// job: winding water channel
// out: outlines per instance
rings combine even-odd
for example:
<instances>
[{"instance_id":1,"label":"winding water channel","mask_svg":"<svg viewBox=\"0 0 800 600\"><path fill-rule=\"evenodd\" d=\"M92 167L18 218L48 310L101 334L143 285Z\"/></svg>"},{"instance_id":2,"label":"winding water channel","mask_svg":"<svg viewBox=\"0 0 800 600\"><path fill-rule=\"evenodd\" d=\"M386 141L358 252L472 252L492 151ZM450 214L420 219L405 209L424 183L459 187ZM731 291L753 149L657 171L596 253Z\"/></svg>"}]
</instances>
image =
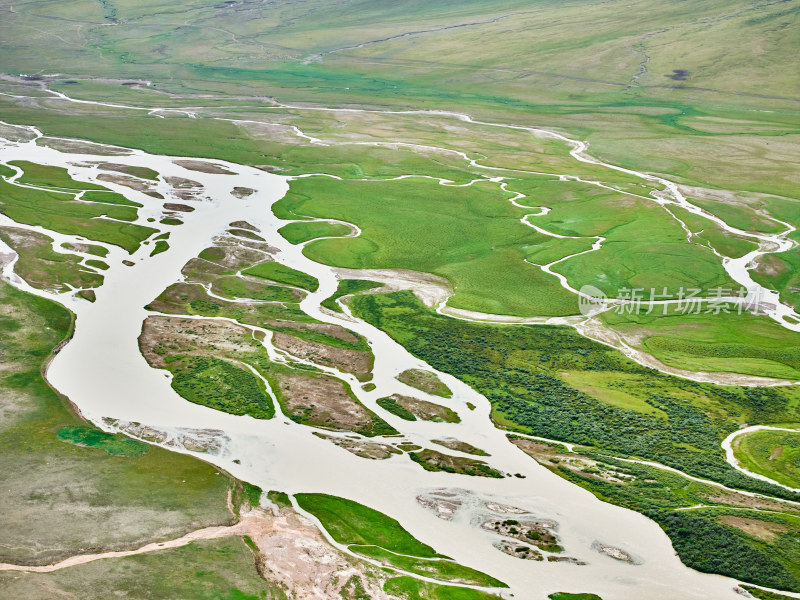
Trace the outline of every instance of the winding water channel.
<instances>
[{"instance_id":1,"label":"winding water channel","mask_svg":"<svg viewBox=\"0 0 800 600\"><path fill-rule=\"evenodd\" d=\"M445 373L437 374L454 392L451 400L429 397L397 381L394 376L409 368L436 370L416 358L381 331L360 320L323 311L319 303L335 291L338 283L335 269L311 261L302 254L302 246L289 244L277 231L288 222L275 217L269 207L288 191L288 179L247 166L213 160L236 175L221 175L186 170L169 157L137 151L113 157L113 162L152 168L164 176L182 177L200 182L208 199L194 204L195 211L184 215L185 225L170 228L169 250L150 258L151 246L144 246L131 257L110 244L104 284L96 290L96 303L31 288L13 274L13 262L4 267L4 276L18 288L60 301L77 315L74 336L54 358L47 373L49 382L77 406L84 416L105 429L111 429L107 419L140 423L178 436L212 436L219 443L219 450L201 454L179 447L171 449L198 456L261 488L289 492L322 492L352 499L396 517L414 536L462 564L482 570L508 583L515 598L543 599L554 591L593 592L608 600L638 598L652 600L740 598L731 579L698 573L681 564L662 529L641 515L597 500L593 495L546 470L509 442L489 419L490 402L469 387ZM341 325L366 337L374 353L374 390L366 393L357 384L352 387L359 400L414 442L430 447L432 439L452 436L490 452L489 464L506 472L524 474L526 478L491 479L425 471L402 455L379 461L360 458L313 435L314 430L279 416L268 421L231 415L187 402L171 389L169 375L148 365L138 349L138 338L148 312L143 308L171 284L182 279L181 268L228 228L229 223L244 220L257 227L277 251L276 261L318 278L320 287L301 302L301 309L319 321ZM416 502L416 495L438 488L458 488L490 500L524 508L537 516L556 521L566 555L585 561L587 565L525 561L503 554L491 545L497 538L480 528L474 512L445 522ZM98 169L85 163L108 161L109 156L65 153L30 142L0 141L0 161L21 160L66 167L77 180L96 181ZM458 424L402 420L376 406L376 400L394 393L411 394L451 407L462 419ZM104 180L101 184L143 204L138 223L159 227L146 219L160 215L163 202ZM592 549L595 542L618 547L638 559L637 565L616 561ZM45 233L55 239L54 250L64 241L75 243L78 238L14 223L4 217L0 223ZM232 195L233 186L253 188L256 193L243 199ZM583 161L585 146L574 146L573 155ZM167 196L167 185L158 189Z\"/></svg>"}]
</instances>

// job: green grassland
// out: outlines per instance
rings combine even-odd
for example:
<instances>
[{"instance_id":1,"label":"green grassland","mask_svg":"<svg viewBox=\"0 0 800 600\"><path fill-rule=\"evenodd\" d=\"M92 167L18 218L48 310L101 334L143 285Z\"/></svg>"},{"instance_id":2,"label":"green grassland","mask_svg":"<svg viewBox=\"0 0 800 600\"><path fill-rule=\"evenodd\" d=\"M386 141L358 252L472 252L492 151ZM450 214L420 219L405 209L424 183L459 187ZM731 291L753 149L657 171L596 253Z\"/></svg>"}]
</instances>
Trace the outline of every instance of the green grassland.
<instances>
[{"instance_id":1,"label":"green grassland","mask_svg":"<svg viewBox=\"0 0 800 600\"><path fill-rule=\"evenodd\" d=\"M136 457L144 454L150 449L147 444L137 441L120 434L110 434L88 426L67 426L58 430L57 435L58 439L81 447L100 448L112 455L117 456Z\"/></svg>"},{"instance_id":2,"label":"green grassland","mask_svg":"<svg viewBox=\"0 0 800 600\"><path fill-rule=\"evenodd\" d=\"M457 457L437 452L429 449L418 451L409 452L409 458L427 471L436 472L445 471L443 472L462 474L472 476L496 478L504 478L503 473L489 466L483 461L462 457Z\"/></svg>"},{"instance_id":3,"label":"green grassland","mask_svg":"<svg viewBox=\"0 0 800 600\"><path fill-rule=\"evenodd\" d=\"M251 275L279 283L308 290L313 292L318 288L319 282L314 277L285 266L279 263L273 262L266 262L258 264L243 271L244 275Z\"/></svg>"},{"instance_id":4,"label":"green grassland","mask_svg":"<svg viewBox=\"0 0 800 600\"><path fill-rule=\"evenodd\" d=\"M189 401L231 414L240 415L247 414L255 418L268 419L273 418L275 410L271 400L265 391L263 382L250 372L241 367L235 366L224 360L211 357L193 357L170 364L174 376L171 383L174 390Z\"/></svg>"},{"instance_id":5,"label":"green grassland","mask_svg":"<svg viewBox=\"0 0 800 600\"><path fill-rule=\"evenodd\" d=\"M669 366L696 371L727 372L778 378L800 379L800 335L785 328L768 318L745 312L738 314L737 308L726 304L717 315L715 307L703 306L698 315L689 310L686 315L673 308L668 309L665 315L663 307L655 307L649 315L645 307L635 312L610 310L602 314L601 319L608 326L640 341L634 344Z\"/></svg>"},{"instance_id":6,"label":"green grassland","mask_svg":"<svg viewBox=\"0 0 800 600\"><path fill-rule=\"evenodd\" d=\"M350 500L329 495L304 493L295 495L298 505L318 518L325 529L335 541L348 545L351 550L412 572L446 580L464 580L484 586L507 587L501 582L483 573L457 564L435 552L433 548L422 543L405 530L396 520L380 512Z\"/></svg>"},{"instance_id":7,"label":"green grassland","mask_svg":"<svg viewBox=\"0 0 800 600\"><path fill-rule=\"evenodd\" d=\"M534 245L544 237L518 222L525 212L507 202L509 195L489 184L458 188L443 186L428 179L409 179L385 182L342 182L325 178L306 178L292 183L292 190L275 208L313 217L329 217L356 223L364 230L360 237L322 240L308 244L303 252L315 261L351 268L403 268L439 274L452 280L456 293L449 303L455 307L514 314L569 314L574 311L574 298L562 288L556 279L525 263L521 246ZM495 285L486 285L491 278ZM534 289L542 293L531 294Z\"/></svg>"},{"instance_id":8,"label":"green grassland","mask_svg":"<svg viewBox=\"0 0 800 600\"><path fill-rule=\"evenodd\" d=\"M400 381L410 386L430 394L445 398L452 398L452 391L440 380L436 374L422 369L410 369L400 373L396 378Z\"/></svg>"},{"instance_id":9,"label":"green grassland","mask_svg":"<svg viewBox=\"0 0 800 600\"><path fill-rule=\"evenodd\" d=\"M378 406L400 418L408 421L412 421L416 420L415 415L398 404L394 398L379 398L377 401Z\"/></svg>"},{"instance_id":10,"label":"green grassland","mask_svg":"<svg viewBox=\"0 0 800 600\"><path fill-rule=\"evenodd\" d=\"M800 432L775 431L763 430L746 434L735 441L734 453L736 458L743 466L752 471L766 476L785 485L800 489Z\"/></svg>"},{"instance_id":11,"label":"green grassland","mask_svg":"<svg viewBox=\"0 0 800 600\"><path fill-rule=\"evenodd\" d=\"M494 325L455 321L424 308L409 291L390 294L357 296L350 302L356 314L386 331L402 345L435 368L460 378L492 401L494 419L500 426L544 437L588 445L614 453L655 460L694 475L713 479L731 486L794 497L791 493L740 474L726 463L720 442L742 423L775 423L797 421L799 395L794 388L737 388L702 384L662 374L627 360L614 350L586 339L567 327ZM578 381L579 387L571 385L576 373L586 375L591 385Z\"/></svg>"},{"instance_id":12,"label":"green grassland","mask_svg":"<svg viewBox=\"0 0 800 600\"><path fill-rule=\"evenodd\" d=\"M93 202L86 203L75 201L73 195L51 191L20 187L0 180L0 211L16 222L43 227L60 233L83 236L91 240L117 245L132 253L136 251L141 243L158 230L146 226L103 219L104 216L125 221L136 219L135 208L110 204L106 205Z\"/></svg>"},{"instance_id":13,"label":"green grassland","mask_svg":"<svg viewBox=\"0 0 800 600\"><path fill-rule=\"evenodd\" d=\"M450 280L456 293L449 303L453 307L503 314L530 315L575 314L575 300L556 279L524 261L540 264L568 256L570 252L588 249L593 240L571 240L566 244L534 231L518 221L529 211L509 204L507 194L488 183L462 188L447 187L425 178L383 182L347 182L323 178L306 178L292 182L291 192L276 205L276 211L298 216L329 217L356 223L364 231L359 237L311 241L304 252L315 261L350 268L405 268L442 275ZM621 288L665 288L675 292L682 287L708 289L732 283L709 248L687 243L683 227L654 202L628 196L584 183L525 179L511 184L528 196L524 201L545 204L553 209L547 215L529 218L529 222L560 235L588 237L602 235L608 238L600 250L565 260L555 267L576 288L592 283L614 297Z\"/></svg>"},{"instance_id":14,"label":"green grassland","mask_svg":"<svg viewBox=\"0 0 800 600\"><path fill-rule=\"evenodd\" d=\"M689 229L695 236L695 240L700 243L709 244L722 255L733 258L738 258L758 248L758 244L751 238L737 236L727 233L717 224L710 220L700 216L680 207L670 207L670 211L678 217ZM748 222L744 230L753 231L753 222ZM718 211L713 212L719 216Z\"/></svg>"},{"instance_id":15,"label":"green grassland","mask_svg":"<svg viewBox=\"0 0 800 600\"><path fill-rule=\"evenodd\" d=\"M95 184L75 180L70 177L66 168L54 166L42 165L28 161L20 161L7 163L23 170L23 174L17 179L18 182L30 185L47 187L59 189L78 190L108 190L105 187Z\"/></svg>"},{"instance_id":16,"label":"green grassland","mask_svg":"<svg viewBox=\"0 0 800 600\"><path fill-rule=\"evenodd\" d=\"M53 16L84 24L78 31L50 35L59 22L26 7L8 15L5 62L8 73L40 72L43 60L51 71L65 74L59 89L80 97L168 107L181 101L157 92L202 93L213 97L193 99L193 104L219 105L223 96L240 95L243 108L266 96L305 102L458 109L508 121L544 123L589 138L595 151L619 164L670 173L701 184L793 195L791 177L798 125L793 103L798 80L785 66L797 24L795 9L782 3L713 0L699 5L666 5L647 0L617 6L594 0L529 5L513 0L483 0L453 5L438 2L405 4L402 11L384 4L366 6L355 1L333 7L318 1L302 8L285 4L266 14L248 5L223 6L194 3L180 7L150 1L145 8L131 2L116 2L113 9L75 3L63 4ZM114 82L86 81L64 84L66 77L147 77L154 85L137 89ZM750 169L741 169L742 150L754 159ZM463 52L464 47L481 47L480 54ZM232 147L230 138L222 138L215 145ZM96 123L93 129L109 133L108 125ZM184 119L187 139L194 125ZM140 136L141 128L121 134ZM47 53L35 52L45 41ZM675 69L686 73L675 80Z\"/></svg>"},{"instance_id":17,"label":"green grassland","mask_svg":"<svg viewBox=\"0 0 800 600\"><path fill-rule=\"evenodd\" d=\"M231 318L246 324L261 325L266 322L279 320L305 322L313 322L313 319L300 310L297 303L273 304L261 304L245 305L233 302L229 302L208 296L203 288L197 285L177 284L171 286L156 298L149 306L154 310L174 314L182 314L206 316L218 316Z\"/></svg>"},{"instance_id":18,"label":"green grassland","mask_svg":"<svg viewBox=\"0 0 800 600\"><path fill-rule=\"evenodd\" d=\"M33 600L48 600L58 595L65 597L78 597L88 600L103 600L114 594L134 599L172 600L176 598L190 598L198 600L286 600L287 596L277 585L261 577L255 570L253 553L240 536L226 539L197 541L183 547L122 558L114 558L89 563L50 573L0 573L0 586L8 596Z\"/></svg>"},{"instance_id":19,"label":"green grassland","mask_svg":"<svg viewBox=\"0 0 800 600\"><path fill-rule=\"evenodd\" d=\"M794 307L796 311L800 309L800 251L796 245L793 249L784 252L765 256L759 260L759 264L752 273L754 280L770 289L776 290L780 293L781 301ZM800 245L800 233L795 232L788 237Z\"/></svg>"},{"instance_id":20,"label":"green grassland","mask_svg":"<svg viewBox=\"0 0 800 600\"><path fill-rule=\"evenodd\" d=\"M338 542L350 546L378 546L393 552L425 558L441 557L430 547L420 542L409 533L394 519L376 510L346 499L324 494L297 494L295 497L300 507L317 517L331 536Z\"/></svg>"},{"instance_id":21,"label":"green grassland","mask_svg":"<svg viewBox=\"0 0 800 600\"><path fill-rule=\"evenodd\" d=\"M384 585L385 592L410 600L496 600L500 597L488 593L468 588L449 586L443 586L423 581L407 576L389 578Z\"/></svg>"},{"instance_id":22,"label":"green grassland","mask_svg":"<svg viewBox=\"0 0 800 600\"><path fill-rule=\"evenodd\" d=\"M96 272L81 265L82 258L73 254L56 252L52 248L53 239L45 235L16 228L1 228L0 238L20 256L15 264L15 272L34 288L64 291L74 288L90 288L102 285L103 276ZM105 263L99 263L106 267Z\"/></svg>"},{"instance_id":23,"label":"green grassland","mask_svg":"<svg viewBox=\"0 0 800 600\"><path fill-rule=\"evenodd\" d=\"M380 287L382 284L376 282L365 280L350 280L347 279L339 281L336 292L321 302L321 306L336 312L343 312L336 301L341 297L362 292Z\"/></svg>"},{"instance_id":24,"label":"green grassland","mask_svg":"<svg viewBox=\"0 0 800 600\"><path fill-rule=\"evenodd\" d=\"M80 420L43 379L40 370L53 347L70 334L72 321L70 313L55 303L20 292L5 284L0 285L0 322L4 337L1 378L3 423L0 427L1 468L0 481L4 491L0 499L4 523L0 539L0 561L42 565L82 552L135 548L151 541L169 539L203 526L230 522L233 518L225 506L226 491L234 484L228 476L211 466L190 457L151 446L145 453L140 443L108 435Z\"/></svg>"},{"instance_id":25,"label":"green grassland","mask_svg":"<svg viewBox=\"0 0 800 600\"><path fill-rule=\"evenodd\" d=\"M313 221L309 222L295 222L287 224L279 230L279 233L292 244L300 244L317 238L328 237L340 237L348 234L352 229L346 225L335 223L330 223L322 221Z\"/></svg>"},{"instance_id":26,"label":"green grassland","mask_svg":"<svg viewBox=\"0 0 800 600\"><path fill-rule=\"evenodd\" d=\"M755 598L762 600L787 600L791 597L783 594L772 592L751 586L746 586L740 586L747 591Z\"/></svg>"}]
</instances>

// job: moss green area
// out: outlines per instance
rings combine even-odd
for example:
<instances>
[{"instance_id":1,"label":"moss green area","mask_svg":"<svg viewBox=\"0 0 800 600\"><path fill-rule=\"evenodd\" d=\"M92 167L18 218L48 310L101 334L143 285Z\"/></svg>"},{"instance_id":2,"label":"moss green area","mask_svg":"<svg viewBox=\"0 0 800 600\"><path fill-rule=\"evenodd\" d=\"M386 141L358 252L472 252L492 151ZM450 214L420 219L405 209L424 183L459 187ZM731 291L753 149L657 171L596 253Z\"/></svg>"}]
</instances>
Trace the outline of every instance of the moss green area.
<instances>
[{"instance_id":1,"label":"moss green area","mask_svg":"<svg viewBox=\"0 0 800 600\"><path fill-rule=\"evenodd\" d=\"M384 589L387 593L399 596L408 600L498 600L499 597L482 591L461 587L439 585L406 576L389 578L384 585Z\"/></svg>"},{"instance_id":2,"label":"moss green area","mask_svg":"<svg viewBox=\"0 0 800 600\"><path fill-rule=\"evenodd\" d=\"M410 422L416 420L415 415L399 405L394 398L387 397L378 399L377 402L378 406L399 417Z\"/></svg>"},{"instance_id":3,"label":"moss green area","mask_svg":"<svg viewBox=\"0 0 800 600\"><path fill-rule=\"evenodd\" d=\"M575 312L575 300L560 285L557 279L524 262L525 254L523 249L545 241L546 237L518 222L526 212L508 203L510 195L491 183L475 184L466 188L447 187L429 179L414 178L397 181L340 181L319 177L311 177L292 182L291 192L276 204L276 210L284 210L300 216L335 218L357 224L363 231L359 237L330 239L310 242L303 252L315 261L347 268L402 268L437 274L449 278L457 292L449 304L455 307L482 311L515 314L569 314Z\"/></svg>"},{"instance_id":4,"label":"moss green area","mask_svg":"<svg viewBox=\"0 0 800 600\"><path fill-rule=\"evenodd\" d=\"M164 240L157 240L154 244L152 250L150 254L151 257L166 251L169 250L169 243Z\"/></svg>"},{"instance_id":5,"label":"moss green area","mask_svg":"<svg viewBox=\"0 0 800 600\"><path fill-rule=\"evenodd\" d=\"M0 176L5 177L11 177L15 175L16 171L13 169L4 164L0 164Z\"/></svg>"},{"instance_id":6,"label":"moss green area","mask_svg":"<svg viewBox=\"0 0 800 600\"><path fill-rule=\"evenodd\" d=\"M83 262L86 266L103 271L107 270L111 267L105 262L97 259L88 259Z\"/></svg>"},{"instance_id":7,"label":"moss green area","mask_svg":"<svg viewBox=\"0 0 800 600\"><path fill-rule=\"evenodd\" d=\"M79 198L83 201L94 202L108 204L115 204L140 208L144 205L137 202L132 201L117 193L108 191L88 191L83 193Z\"/></svg>"},{"instance_id":8,"label":"moss green area","mask_svg":"<svg viewBox=\"0 0 800 600\"><path fill-rule=\"evenodd\" d=\"M286 493L272 490L267 493L268 499L275 504L280 507L291 507L291 501L289 497Z\"/></svg>"},{"instance_id":9,"label":"moss green area","mask_svg":"<svg viewBox=\"0 0 800 600\"><path fill-rule=\"evenodd\" d=\"M798 495L748 477L728 466L720 445L725 436L745 423L798 421L798 392L792 388L738 388L702 384L662 374L629 361L614 350L584 338L569 328L548 326L513 326L473 323L450 319L425 308L409 291L389 294L357 296L350 302L356 314L384 330L414 354L438 370L452 374L476 389L492 402L494 420L503 427L544 437L589 445L612 452L657 461L694 475L710 478L730 486L794 498ZM600 375L585 392L575 388L563 373L595 373ZM629 407L620 407L617 397L609 401L605 394L622 390L631 399ZM635 401L646 405L657 412L636 410Z\"/></svg>"},{"instance_id":10,"label":"moss green area","mask_svg":"<svg viewBox=\"0 0 800 600\"><path fill-rule=\"evenodd\" d=\"M482 586L508 587L501 582L478 571L457 564L435 552L433 548L422 543L412 536L394 519L382 513L353 501L325 494L310 494L305 493L295 495L298 505L318 518L325 529L337 542L348 545L354 551L405 570L435 578L469 581Z\"/></svg>"},{"instance_id":11,"label":"moss green area","mask_svg":"<svg viewBox=\"0 0 800 600\"><path fill-rule=\"evenodd\" d=\"M42 165L27 161L20 160L7 163L23 170L23 174L16 180L20 183L60 189L83 190L108 190L104 186L75 180L70 177L66 168L56 166Z\"/></svg>"},{"instance_id":12,"label":"moss green area","mask_svg":"<svg viewBox=\"0 0 800 600\"><path fill-rule=\"evenodd\" d=\"M147 453L149 446L142 442L137 441L120 434L110 434L89 426L67 426L58 430L57 435L58 439L78 446L101 449L114 456L136 457Z\"/></svg>"},{"instance_id":13,"label":"moss green area","mask_svg":"<svg viewBox=\"0 0 800 600\"><path fill-rule=\"evenodd\" d=\"M186 314L191 315L228 317L243 323L261 326L265 322L280 320L302 322L313 322L313 319L300 310L297 303L273 304L259 304L245 305L210 297L200 285L175 284L168 288L148 306L154 310L174 314Z\"/></svg>"},{"instance_id":14,"label":"moss green area","mask_svg":"<svg viewBox=\"0 0 800 600\"><path fill-rule=\"evenodd\" d=\"M243 500L251 507L259 507L263 491L260 487L243 481L241 484Z\"/></svg>"},{"instance_id":15,"label":"moss green area","mask_svg":"<svg viewBox=\"0 0 800 600\"><path fill-rule=\"evenodd\" d=\"M367 280L354 280L347 279L339 281L336 292L321 302L321 306L336 312L343 312L336 301L343 296L355 294L379 287L383 284Z\"/></svg>"},{"instance_id":16,"label":"moss green area","mask_svg":"<svg viewBox=\"0 0 800 600\"><path fill-rule=\"evenodd\" d=\"M502 478L505 476L501 472L491 467L484 462L479 460L453 456L445 454L429 449L411 452L410 451L409 458L426 470L434 472L442 471L451 473L494 478Z\"/></svg>"},{"instance_id":17,"label":"moss green area","mask_svg":"<svg viewBox=\"0 0 800 600\"><path fill-rule=\"evenodd\" d=\"M549 595L548 598L551 600L602 600L601 596L591 593L574 593L558 592Z\"/></svg>"},{"instance_id":18,"label":"moss green area","mask_svg":"<svg viewBox=\"0 0 800 600\"><path fill-rule=\"evenodd\" d=\"M751 272L754 280L770 289L778 290L782 302L794 307L796 311L800 311L800 296L797 292L800 287L800 242L800 232L797 231L787 236L797 244L791 249L785 252L765 256L759 259L757 267Z\"/></svg>"},{"instance_id":19,"label":"moss green area","mask_svg":"<svg viewBox=\"0 0 800 600\"><path fill-rule=\"evenodd\" d=\"M0 180L0 211L16 222L40 226L60 233L80 235L92 240L118 245L131 253L137 250L141 242L158 231L152 228L130 223L121 223L112 219L127 221L135 219L135 211L133 207L75 202L72 194L21 187Z\"/></svg>"},{"instance_id":20,"label":"moss green area","mask_svg":"<svg viewBox=\"0 0 800 600\"><path fill-rule=\"evenodd\" d=\"M298 221L286 225L279 230L279 233L292 244L300 244L314 239L326 237L341 237L351 233L351 228L344 224L321 221Z\"/></svg>"},{"instance_id":21,"label":"moss green area","mask_svg":"<svg viewBox=\"0 0 800 600\"><path fill-rule=\"evenodd\" d=\"M746 434L734 440L734 454L737 460L746 468L751 471L768 477L784 485L800 489L800 432L760 430Z\"/></svg>"},{"instance_id":22,"label":"moss green area","mask_svg":"<svg viewBox=\"0 0 800 600\"><path fill-rule=\"evenodd\" d=\"M281 286L269 285L260 282L256 283L251 282L236 276L223 276L213 280L212 287L213 292L218 295L233 299L238 298L247 298L275 302L283 302L296 303L298 299L296 292L289 288Z\"/></svg>"},{"instance_id":23,"label":"moss green area","mask_svg":"<svg viewBox=\"0 0 800 600\"><path fill-rule=\"evenodd\" d=\"M266 262L258 264L243 271L243 274L251 275L279 283L301 288L313 292L318 288L319 284L316 278L276 262Z\"/></svg>"},{"instance_id":24,"label":"moss green area","mask_svg":"<svg viewBox=\"0 0 800 600\"><path fill-rule=\"evenodd\" d=\"M728 372L785 379L800 379L800 335L782 326L765 316L756 316L729 304L715 303L689 308L684 314L673 308L666 311L658 306L649 314L646 308L633 312L608 311L600 316L604 323L621 332L642 340L634 344L669 366L695 371Z\"/></svg>"},{"instance_id":25,"label":"moss green area","mask_svg":"<svg viewBox=\"0 0 800 600\"><path fill-rule=\"evenodd\" d=\"M135 599L172 600L176 598L190 598L198 600L284 600L288 598L279 586L262 578L255 569L253 551L238 537L198 541L183 547L122 558L114 558L72 567L51 573L0 573L0 586L8 596L33 600L49 600L55 596L76 597L88 600L104 600L117 595Z\"/></svg>"},{"instance_id":26,"label":"moss green area","mask_svg":"<svg viewBox=\"0 0 800 600\"><path fill-rule=\"evenodd\" d=\"M64 292L71 288L88 288L102 286L103 276L85 268L81 264L82 258L74 254L55 252L52 248L53 239L42 234L17 228L4 227L0 229L0 239L17 252L19 257L14 268L15 272L33 287L41 289L55 289Z\"/></svg>"},{"instance_id":27,"label":"moss green area","mask_svg":"<svg viewBox=\"0 0 800 600\"><path fill-rule=\"evenodd\" d=\"M4 524L0 542L0 561L27 564L49 564L75 554L76 550L90 547L94 551L129 549L151 542L170 539L203 526L228 523L234 518L226 509L225 496L233 481L214 467L190 457L152 446L145 454L130 450L139 448L138 442L124 443L121 438L109 439L103 432L82 422L44 381L40 370L55 346L71 333L72 315L56 303L20 292L0 283L0 312L4 335L0 400L5 417L0 428L0 483L4 491L0 498ZM114 456L107 451L124 447L126 456ZM116 527L97 527L98 522L117 522Z\"/></svg>"},{"instance_id":28,"label":"moss green area","mask_svg":"<svg viewBox=\"0 0 800 600\"><path fill-rule=\"evenodd\" d=\"M758 248L758 242L752 238L732 235L724 231L721 226L710 220L680 207L670 207L670 211L683 221L694 235L694 240L700 243L705 243L709 244L722 255L733 258L738 258ZM746 230L752 230L751 226Z\"/></svg>"},{"instance_id":29,"label":"moss green area","mask_svg":"<svg viewBox=\"0 0 800 600\"><path fill-rule=\"evenodd\" d=\"M449 560L429 560L408 556L399 555L376 546L368 546L366 547L350 547L361 554L409 572L440 580L461 582L484 587L508 587L500 581L486 574L474 569L460 565Z\"/></svg>"},{"instance_id":30,"label":"moss green area","mask_svg":"<svg viewBox=\"0 0 800 600\"><path fill-rule=\"evenodd\" d=\"M112 169L107 165L103 165L113 171L117 171L143 179L154 181L159 178L159 173L156 171L147 167L128 165L113 165Z\"/></svg>"},{"instance_id":31,"label":"moss green area","mask_svg":"<svg viewBox=\"0 0 800 600\"><path fill-rule=\"evenodd\" d=\"M299 506L319 519L325 529L337 542L351 546L378 546L388 551L424 558L441 557L431 547L419 541L404 529L398 521L378 511L353 501L325 494L311 494L304 493L294 495Z\"/></svg>"},{"instance_id":32,"label":"moss green area","mask_svg":"<svg viewBox=\"0 0 800 600\"><path fill-rule=\"evenodd\" d=\"M445 398L452 398L452 392L438 377L435 373L429 372L422 369L410 369L400 373L396 378L403 383L430 394Z\"/></svg>"},{"instance_id":33,"label":"moss green area","mask_svg":"<svg viewBox=\"0 0 800 600\"><path fill-rule=\"evenodd\" d=\"M170 369L174 375L171 385L181 396L192 402L235 415L248 415L260 419L268 419L274 416L274 405L265 390L264 385L255 375L241 367L235 366L224 360L211 357L190 357L169 363Z\"/></svg>"}]
</instances>

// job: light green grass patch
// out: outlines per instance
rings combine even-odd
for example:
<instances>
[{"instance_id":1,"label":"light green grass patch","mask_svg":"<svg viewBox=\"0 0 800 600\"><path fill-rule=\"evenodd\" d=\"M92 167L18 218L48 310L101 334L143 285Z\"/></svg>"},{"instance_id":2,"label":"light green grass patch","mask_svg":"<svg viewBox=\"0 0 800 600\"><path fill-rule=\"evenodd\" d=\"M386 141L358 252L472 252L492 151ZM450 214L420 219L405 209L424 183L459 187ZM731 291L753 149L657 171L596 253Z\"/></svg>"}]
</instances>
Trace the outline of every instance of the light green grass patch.
<instances>
[{"instance_id":1,"label":"light green grass patch","mask_svg":"<svg viewBox=\"0 0 800 600\"><path fill-rule=\"evenodd\" d=\"M337 289L332 295L321 302L321 306L336 312L343 312L336 301L340 298L344 296L355 294L382 286L381 283L365 280L340 280L338 284Z\"/></svg>"},{"instance_id":2,"label":"light green grass patch","mask_svg":"<svg viewBox=\"0 0 800 600\"><path fill-rule=\"evenodd\" d=\"M390 578L384 583L384 592L403 597L408 600L499 600L498 596L469 588L441 585L423 581L412 577L403 576Z\"/></svg>"},{"instance_id":3,"label":"light green grass patch","mask_svg":"<svg viewBox=\"0 0 800 600\"><path fill-rule=\"evenodd\" d=\"M728 372L789 379L800 378L800 335L783 327L766 317L744 312L738 315L736 307L724 305L729 312L690 314L682 314L672 307L665 316L661 307L657 307L647 316L645 308L636 314L618 313L612 310L602 314L601 318L606 324L633 339L642 341L635 344L666 364L678 368L700 371ZM709 310L707 305L700 310Z\"/></svg>"},{"instance_id":4,"label":"light green grass patch","mask_svg":"<svg viewBox=\"0 0 800 600\"><path fill-rule=\"evenodd\" d=\"M796 432L762 430L746 434L734 441L734 453L737 460L750 470L770 478L784 485L800 488L800 431Z\"/></svg>"},{"instance_id":5,"label":"light green grass patch","mask_svg":"<svg viewBox=\"0 0 800 600\"><path fill-rule=\"evenodd\" d=\"M57 433L58 439L78 446L101 449L114 456L140 456L146 453L150 447L146 444L132 439L120 434L112 434L101 431L93 427L83 426L70 426L59 429Z\"/></svg>"},{"instance_id":6,"label":"light green grass patch","mask_svg":"<svg viewBox=\"0 0 800 600\"><path fill-rule=\"evenodd\" d=\"M109 191L103 186L86 182L77 181L70 177L66 168L55 166L44 165L22 160L18 160L7 163L23 170L23 174L16 180L20 183L59 189L84 190L102 190Z\"/></svg>"},{"instance_id":7,"label":"light green grass patch","mask_svg":"<svg viewBox=\"0 0 800 600\"><path fill-rule=\"evenodd\" d=\"M316 494L302 493L295 496L299 506L319 519L323 526L334 539L341 544L361 546L376 546L395 553L424 558L441 557L431 547L417 540L394 519L376 510L350 500L325 494Z\"/></svg>"},{"instance_id":8,"label":"light green grass patch","mask_svg":"<svg viewBox=\"0 0 800 600\"><path fill-rule=\"evenodd\" d=\"M276 262L267 262L258 264L243 271L242 274L251 275L275 282L308 290L313 292L318 288L319 284L318 280L314 277L291 268Z\"/></svg>"},{"instance_id":9,"label":"light green grass patch","mask_svg":"<svg viewBox=\"0 0 800 600\"><path fill-rule=\"evenodd\" d=\"M331 223L323 221L310 221L306 222L298 221L286 225L279 230L279 233L288 241L293 244L300 244L314 239L326 237L339 237L347 235L351 232L351 228L346 225L338 223Z\"/></svg>"}]
</instances>

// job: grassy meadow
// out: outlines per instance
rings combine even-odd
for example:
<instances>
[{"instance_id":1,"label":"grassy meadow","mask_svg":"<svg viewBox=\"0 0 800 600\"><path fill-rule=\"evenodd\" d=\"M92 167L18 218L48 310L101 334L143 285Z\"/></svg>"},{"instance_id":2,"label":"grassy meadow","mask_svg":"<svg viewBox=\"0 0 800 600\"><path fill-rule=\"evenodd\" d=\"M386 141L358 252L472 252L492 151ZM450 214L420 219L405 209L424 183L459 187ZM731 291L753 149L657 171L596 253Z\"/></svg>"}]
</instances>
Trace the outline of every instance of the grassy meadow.
<instances>
[{"instance_id":1,"label":"grassy meadow","mask_svg":"<svg viewBox=\"0 0 800 600\"><path fill-rule=\"evenodd\" d=\"M791 487L800 488L800 432L762 430L746 434L735 440L734 453L737 460L747 469L768 477L780 483Z\"/></svg>"},{"instance_id":2,"label":"grassy meadow","mask_svg":"<svg viewBox=\"0 0 800 600\"><path fill-rule=\"evenodd\" d=\"M3 283L0 287L0 323L4 336L2 364L2 409L5 416L0 432L3 466L0 477L4 490L0 503L5 522L0 540L0 561L27 564L46 564L83 552L136 548L150 542L173 538L200 527L231 522L233 517L226 507L226 493L235 483L225 474L202 461L118 436L109 436L77 417L69 406L44 380L40 371L56 345L71 334L72 314L57 304L20 292Z\"/></svg>"}]
</instances>

